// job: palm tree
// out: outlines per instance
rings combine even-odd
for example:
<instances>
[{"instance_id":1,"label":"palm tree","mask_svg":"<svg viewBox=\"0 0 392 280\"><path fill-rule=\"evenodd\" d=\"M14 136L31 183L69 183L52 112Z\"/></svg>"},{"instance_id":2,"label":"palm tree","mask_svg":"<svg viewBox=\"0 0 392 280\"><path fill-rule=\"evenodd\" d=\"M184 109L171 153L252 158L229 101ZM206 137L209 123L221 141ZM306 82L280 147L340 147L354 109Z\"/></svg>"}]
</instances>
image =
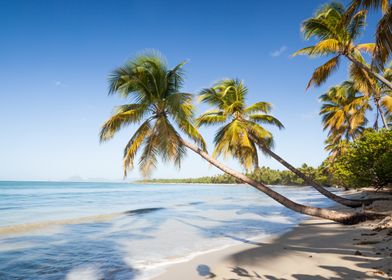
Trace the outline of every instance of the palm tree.
<instances>
[{"instance_id":1,"label":"palm tree","mask_svg":"<svg viewBox=\"0 0 392 280\"><path fill-rule=\"evenodd\" d=\"M333 162L337 157L343 154L347 151L349 141L343 137L343 133L339 132L329 134L325 142L326 145L324 149L329 152L328 162Z\"/></svg>"},{"instance_id":2,"label":"palm tree","mask_svg":"<svg viewBox=\"0 0 392 280\"><path fill-rule=\"evenodd\" d=\"M368 102L368 98L365 96L359 93L355 86L354 82L350 81L345 81L340 85L330 88L327 93L323 94L320 98L320 100L323 104L320 111L322 118L323 125L324 130L329 130L329 135L333 133L341 133L346 140L354 140L361 135L367 122L367 119L365 115L366 111L371 108Z\"/></svg>"},{"instance_id":3,"label":"palm tree","mask_svg":"<svg viewBox=\"0 0 392 280\"><path fill-rule=\"evenodd\" d=\"M266 102L258 102L248 107L245 104L245 100L248 90L241 81L234 79L226 79L217 83L211 88L207 88L201 91L200 96L200 101L216 107L216 109L209 110L196 119L197 126L208 125L225 124L216 134L214 141L216 145L212 156L217 157L222 155L226 158L229 155L233 155L245 168L248 172L253 167L258 169L258 155L257 144L252 137L255 136L262 141L267 148L273 147L273 139L272 134L257 123L263 123L277 127L282 130L283 124L269 113L271 109L271 104ZM247 132L252 130L252 134Z\"/></svg>"},{"instance_id":4,"label":"palm tree","mask_svg":"<svg viewBox=\"0 0 392 280\"><path fill-rule=\"evenodd\" d=\"M193 114L192 94L180 92L183 81L182 67L185 63L180 63L172 69L168 70L164 59L154 53L139 56L122 67L117 68L110 77L110 87L109 94L117 94L123 97L132 99L134 103L123 105L116 108L114 114L103 125L100 135L101 142L111 139L120 129L126 125L142 123L128 142L124 150L124 175L127 176L127 170L133 168L135 156L139 150L143 149L139 162L140 169L143 176L148 176L156 165L159 154L166 161L172 161L179 167L185 154L185 148L179 133L177 132L176 127L205 150L205 141L191 122Z\"/></svg>"},{"instance_id":5,"label":"palm tree","mask_svg":"<svg viewBox=\"0 0 392 280\"><path fill-rule=\"evenodd\" d=\"M109 94L117 94L122 97L132 99L133 103L118 107L114 113L104 124L101 130L100 141L106 141L110 139L122 128L131 124L140 125L124 149L124 171L132 168L137 151L142 150L139 163L143 175L148 175L156 165L159 156L165 160L172 161L179 165L187 147L224 172L261 191L282 205L294 211L308 215L324 218L347 224L355 223L376 215L365 213L352 213L302 205L283 196L264 185L249 178L243 174L233 170L220 163L206 152L203 138L192 124L193 108L191 100L191 95L180 91L183 80L182 68L183 63L169 70L163 59L155 54L147 54L139 56L125 65L114 70L110 79L110 87ZM197 145L190 143L182 138L176 127L183 133L197 143Z\"/></svg>"},{"instance_id":6,"label":"palm tree","mask_svg":"<svg viewBox=\"0 0 392 280\"><path fill-rule=\"evenodd\" d=\"M200 92L200 100L214 107L197 118L196 123L198 126L207 125L221 125L214 138L215 148L213 156L216 157L222 154L225 156L230 155L239 160L242 165L247 169L258 164L257 145L265 154L269 155L328 198L347 206L356 207L360 207L364 203L369 203L372 201L353 200L347 199L336 195L312 180L300 171L272 151L273 138L271 133L262 124L277 126L280 130L283 126L281 122L270 114L271 106L268 102L258 102L247 107L245 101L248 90L242 82L236 79L226 79L216 83L213 87L205 89Z\"/></svg>"},{"instance_id":7,"label":"palm tree","mask_svg":"<svg viewBox=\"0 0 392 280\"><path fill-rule=\"evenodd\" d=\"M380 115L384 128L388 129L388 124L386 120L386 114L391 111L392 108L389 105L392 101L390 97L391 90L372 76L367 73L366 71L354 64L350 65L350 77L354 83L353 86L355 89L363 93L368 99L372 98L376 107L377 112L375 123L375 127L377 127L378 118ZM388 80L392 80L391 67L388 67L383 70L384 77ZM366 65L365 61L361 62Z\"/></svg>"},{"instance_id":8,"label":"palm tree","mask_svg":"<svg viewBox=\"0 0 392 280\"><path fill-rule=\"evenodd\" d=\"M382 69L384 64L386 63L392 52L392 6L389 2L389 0L352 0L348 8L346 13L346 17L349 18L361 9L380 9L383 15L381 19L378 23L375 35L376 46L375 50L373 54L373 63L378 69Z\"/></svg>"},{"instance_id":9,"label":"palm tree","mask_svg":"<svg viewBox=\"0 0 392 280\"><path fill-rule=\"evenodd\" d=\"M315 45L304 48L294 53L294 56L299 55L319 56L334 55L331 59L315 70L307 86L307 88L313 85L319 86L338 68L342 55L358 67L385 84L388 88L392 89L392 83L362 62L363 60L361 51L373 53L376 47L375 43L359 44L355 45L355 41L365 24L367 11L362 9L347 19L343 5L339 3L334 2L325 5L317 11L314 17L306 20L302 23L302 31L307 40L313 37L320 41Z\"/></svg>"},{"instance_id":10,"label":"palm tree","mask_svg":"<svg viewBox=\"0 0 392 280\"><path fill-rule=\"evenodd\" d=\"M328 130L328 136L325 149L330 152L330 160L334 160L339 155L346 150L347 144L350 140L354 140L361 135L367 122L365 114L367 110L372 108L369 105L367 97L359 93L355 86L355 83L351 81L345 81L340 85L330 88L327 93L323 94L320 98L320 100L323 104L320 111L322 118L323 126L324 130Z\"/></svg>"}]
</instances>

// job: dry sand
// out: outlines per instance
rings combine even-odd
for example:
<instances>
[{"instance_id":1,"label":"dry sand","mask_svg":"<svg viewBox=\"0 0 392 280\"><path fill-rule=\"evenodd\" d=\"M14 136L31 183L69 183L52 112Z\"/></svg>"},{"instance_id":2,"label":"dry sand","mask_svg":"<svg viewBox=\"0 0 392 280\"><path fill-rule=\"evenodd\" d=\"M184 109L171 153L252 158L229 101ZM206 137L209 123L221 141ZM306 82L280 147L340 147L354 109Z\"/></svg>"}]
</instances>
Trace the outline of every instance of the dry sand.
<instances>
[{"instance_id":1,"label":"dry sand","mask_svg":"<svg viewBox=\"0 0 392 280\"><path fill-rule=\"evenodd\" d=\"M280 236L259 242L251 241L219 251L201 255L187 262L170 266L166 272L153 279L158 280L188 280L199 279L238 280L242 279L253 280L266 279L270 280L287 279L305 280L316 279L392 279L392 216L380 221L373 221L351 226L346 226L320 219L312 218L301 224L289 232ZM388 214L392 214L392 201L375 203L368 209L380 211Z\"/></svg>"}]
</instances>

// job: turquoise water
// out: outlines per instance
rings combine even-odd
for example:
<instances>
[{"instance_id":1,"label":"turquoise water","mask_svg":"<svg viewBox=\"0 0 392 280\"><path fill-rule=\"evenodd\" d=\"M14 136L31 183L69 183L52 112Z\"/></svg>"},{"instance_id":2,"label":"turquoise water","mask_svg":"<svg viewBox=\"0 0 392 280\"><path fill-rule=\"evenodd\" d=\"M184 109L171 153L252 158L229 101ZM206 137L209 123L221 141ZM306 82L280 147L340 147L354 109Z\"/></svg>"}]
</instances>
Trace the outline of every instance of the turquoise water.
<instances>
[{"instance_id":1,"label":"turquoise water","mask_svg":"<svg viewBox=\"0 0 392 280\"><path fill-rule=\"evenodd\" d=\"M160 272L168 265L186 260L203 253L243 242L251 242L256 238L265 237L286 231L300 222L304 217L282 207L261 193L248 186L240 185L146 185L111 183L24 182L0 182L0 279L137 279L148 278ZM281 187L274 187L274 189L296 201L319 206L330 206L329 202L311 188Z\"/></svg>"}]
</instances>

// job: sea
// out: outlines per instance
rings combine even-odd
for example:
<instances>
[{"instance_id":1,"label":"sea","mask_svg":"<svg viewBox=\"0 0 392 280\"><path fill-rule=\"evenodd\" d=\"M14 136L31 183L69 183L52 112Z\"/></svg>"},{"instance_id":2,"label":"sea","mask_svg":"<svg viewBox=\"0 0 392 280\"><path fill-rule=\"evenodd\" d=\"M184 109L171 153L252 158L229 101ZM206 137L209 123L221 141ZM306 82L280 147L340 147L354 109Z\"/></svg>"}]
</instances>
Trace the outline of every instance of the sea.
<instances>
[{"instance_id":1,"label":"sea","mask_svg":"<svg viewBox=\"0 0 392 280\"><path fill-rule=\"evenodd\" d=\"M296 213L280 205L267 196L247 185L146 184L72 182L2 181L0 185L0 279L82 279L86 280L101 279L149 279L163 272L168 266L190 260L196 256L242 243L249 243L288 231L308 217ZM331 202L310 187L273 186L271 188L295 201L309 205L324 207L333 206Z\"/></svg>"}]
</instances>

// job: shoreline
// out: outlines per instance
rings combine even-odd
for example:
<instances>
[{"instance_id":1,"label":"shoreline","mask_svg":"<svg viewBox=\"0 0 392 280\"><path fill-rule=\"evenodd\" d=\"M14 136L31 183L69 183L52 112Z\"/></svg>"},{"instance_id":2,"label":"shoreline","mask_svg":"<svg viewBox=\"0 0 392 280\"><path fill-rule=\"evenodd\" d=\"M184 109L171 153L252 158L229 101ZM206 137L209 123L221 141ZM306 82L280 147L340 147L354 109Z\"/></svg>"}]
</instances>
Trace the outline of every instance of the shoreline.
<instances>
[{"instance_id":1,"label":"shoreline","mask_svg":"<svg viewBox=\"0 0 392 280\"><path fill-rule=\"evenodd\" d=\"M149 278L153 280L162 280L185 279L189 280L212 279L228 279L243 280L269 279L273 280L288 279L299 280L322 279L392 279L392 219L384 229L375 230L380 221L368 221L360 224L349 226L339 224L334 222L313 217L309 218L283 233L228 246L229 247L198 255L188 260L166 266L164 271ZM378 210L392 215L392 207L391 202L385 201L370 205L369 210ZM361 192L351 192L351 196L365 195Z\"/></svg>"}]
</instances>

